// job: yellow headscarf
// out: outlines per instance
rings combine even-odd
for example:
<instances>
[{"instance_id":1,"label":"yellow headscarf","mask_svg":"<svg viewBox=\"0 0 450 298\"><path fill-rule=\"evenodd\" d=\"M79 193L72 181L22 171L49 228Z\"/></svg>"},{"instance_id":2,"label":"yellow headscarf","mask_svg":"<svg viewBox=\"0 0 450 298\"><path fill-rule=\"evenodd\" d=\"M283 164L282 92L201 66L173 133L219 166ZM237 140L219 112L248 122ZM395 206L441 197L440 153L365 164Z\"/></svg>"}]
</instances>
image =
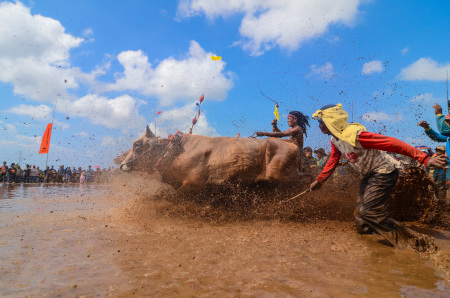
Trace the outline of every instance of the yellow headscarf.
<instances>
[{"instance_id":1,"label":"yellow headscarf","mask_svg":"<svg viewBox=\"0 0 450 298\"><path fill-rule=\"evenodd\" d=\"M348 116L347 112L342 108L342 104L336 104L338 105L322 110L318 110L313 115L313 120L318 118L323 121L332 134L337 138L355 147L356 147L356 140L358 132L362 130L367 130L364 126L358 123L347 123Z\"/></svg>"}]
</instances>

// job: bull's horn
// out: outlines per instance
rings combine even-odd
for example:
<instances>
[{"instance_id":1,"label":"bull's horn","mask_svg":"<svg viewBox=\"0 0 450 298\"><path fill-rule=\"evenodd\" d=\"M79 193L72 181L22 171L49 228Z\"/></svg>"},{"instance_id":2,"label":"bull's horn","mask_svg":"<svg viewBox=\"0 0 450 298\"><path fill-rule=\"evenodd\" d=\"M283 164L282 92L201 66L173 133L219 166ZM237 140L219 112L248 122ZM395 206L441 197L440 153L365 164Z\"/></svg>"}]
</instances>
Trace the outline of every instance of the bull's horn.
<instances>
[{"instance_id":1,"label":"bull's horn","mask_svg":"<svg viewBox=\"0 0 450 298\"><path fill-rule=\"evenodd\" d=\"M151 138L155 138L155 136L148 125L146 127L146 137Z\"/></svg>"}]
</instances>

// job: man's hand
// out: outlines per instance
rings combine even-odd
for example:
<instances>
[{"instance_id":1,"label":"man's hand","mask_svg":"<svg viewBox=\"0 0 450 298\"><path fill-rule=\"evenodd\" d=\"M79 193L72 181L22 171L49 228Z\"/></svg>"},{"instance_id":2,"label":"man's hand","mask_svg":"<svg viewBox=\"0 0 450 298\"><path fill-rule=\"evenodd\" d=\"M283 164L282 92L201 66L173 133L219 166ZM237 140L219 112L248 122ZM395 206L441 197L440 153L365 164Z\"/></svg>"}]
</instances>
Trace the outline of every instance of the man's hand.
<instances>
[{"instance_id":1,"label":"man's hand","mask_svg":"<svg viewBox=\"0 0 450 298\"><path fill-rule=\"evenodd\" d=\"M265 136L265 132L256 132L256 136Z\"/></svg>"},{"instance_id":2,"label":"man's hand","mask_svg":"<svg viewBox=\"0 0 450 298\"><path fill-rule=\"evenodd\" d=\"M438 114L442 114L442 108L438 103L434 103L436 104L432 106L435 110L435 114L438 115Z\"/></svg>"},{"instance_id":3,"label":"man's hand","mask_svg":"<svg viewBox=\"0 0 450 298\"><path fill-rule=\"evenodd\" d=\"M275 120L272 120L271 124L272 126L276 126L277 124L277 119L273 119Z\"/></svg>"},{"instance_id":4,"label":"man's hand","mask_svg":"<svg viewBox=\"0 0 450 298\"><path fill-rule=\"evenodd\" d=\"M320 189L322 185L322 183L320 183L320 182L316 180L316 182L315 180L312 184L311 182L310 188L312 191Z\"/></svg>"},{"instance_id":5,"label":"man's hand","mask_svg":"<svg viewBox=\"0 0 450 298\"><path fill-rule=\"evenodd\" d=\"M429 159L426 165L427 167L443 169L446 167L447 163L446 156L444 155L440 155Z\"/></svg>"},{"instance_id":6,"label":"man's hand","mask_svg":"<svg viewBox=\"0 0 450 298\"><path fill-rule=\"evenodd\" d=\"M431 128L430 127L430 126L428 122L426 121L422 121L418 123L418 126L420 126L424 128L425 129Z\"/></svg>"}]
</instances>

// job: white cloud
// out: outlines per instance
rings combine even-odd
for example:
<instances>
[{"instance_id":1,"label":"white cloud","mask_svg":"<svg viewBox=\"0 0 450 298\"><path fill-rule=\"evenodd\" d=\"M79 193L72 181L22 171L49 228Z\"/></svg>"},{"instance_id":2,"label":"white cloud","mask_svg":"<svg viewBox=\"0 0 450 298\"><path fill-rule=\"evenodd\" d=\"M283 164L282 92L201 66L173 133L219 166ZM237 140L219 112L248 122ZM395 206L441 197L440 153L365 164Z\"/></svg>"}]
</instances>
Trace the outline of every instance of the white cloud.
<instances>
[{"instance_id":1,"label":"white cloud","mask_svg":"<svg viewBox=\"0 0 450 298\"><path fill-rule=\"evenodd\" d=\"M362 115L361 118L362 120L370 122L384 121L391 122L398 122L402 121L403 117L402 115L398 113L394 115L395 114L390 114L382 112L377 112L373 111L375 112L369 112Z\"/></svg>"},{"instance_id":2,"label":"white cloud","mask_svg":"<svg viewBox=\"0 0 450 298\"><path fill-rule=\"evenodd\" d=\"M147 56L141 51L125 51L119 54L117 58L124 68L123 73L115 74L116 80L115 84L98 83L97 78L101 75L106 74L109 69L113 58L108 56L105 65L97 67L89 73L85 73L70 64L70 51L86 43L85 39L67 34L59 21L40 15L32 15L29 8L18 2L0 2L0 82L12 84L14 93L24 98L33 100L43 104L37 105L28 105L20 104L7 110L7 112L34 117L38 119L51 119L53 106L56 102L56 112L75 117L82 117L88 119L93 123L110 128L118 128L124 131L144 128L147 122L139 111L139 107L146 103L126 94L117 97L99 94L99 92L120 91L133 91L143 95L156 97L160 101L160 105L167 106L176 103L184 104L198 98L207 85L205 96L208 100L224 100L233 85L234 73L224 71L226 64L223 60L214 62L210 57L213 53L205 51L197 42L192 41L187 54L183 57L170 57L154 65L148 62ZM61 129L68 129L70 125L60 121L54 124ZM88 36L94 33L88 28L83 32L83 36ZM89 94L76 94L80 89L89 90ZM202 130L211 133L211 129L206 125ZM205 125L201 117L198 127Z\"/></svg>"},{"instance_id":3,"label":"white cloud","mask_svg":"<svg viewBox=\"0 0 450 298\"><path fill-rule=\"evenodd\" d=\"M35 57L46 63L52 63L62 65L67 65L67 60L69 57L69 52L71 48L79 46L83 39L74 37L70 34L66 34L64 28L59 21L39 15L30 15L30 9L19 2L12 3L10 2L4 2L0 4L0 57L16 58L17 59L29 57Z\"/></svg>"},{"instance_id":4,"label":"white cloud","mask_svg":"<svg viewBox=\"0 0 450 298\"><path fill-rule=\"evenodd\" d=\"M53 124L53 128L57 128L61 130L66 130L70 128L70 124L66 123L60 121L55 119Z\"/></svg>"},{"instance_id":5,"label":"white cloud","mask_svg":"<svg viewBox=\"0 0 450 298\"><path fill-rule=\"evenodd\" d=\"M6 124L8 131L16 133L14 132L17 132L17 128L13 125L9 124Z\"/></svg>"},{"instance_id":6,"label":"white cloud","mask_svg":"<svg viewBox=\"0 0 450 298\"><path fill-rule=\"evenodd\" d=\"M104 138L103 136L102 142L102 146L112 146L110 145L114 144L114 138L110 136L105 136Z\"/></svg>"},{"instance_id":7,"label":"white cloud","mask_svg":"<svg viewBox=\"0 0 450 298\"><path fill-rule=\"evenodd\" d=\"M83 138L89 137L89 134L87 132L83 131L80 132L74 135L76 136L85 137Z\"/></svg>"},{"instance_id":8,"label":"white cloud","mask_svg":"<svg viewBox=\"0 0 450 298\"><path fill-rule=\"evenodd\" d=\"M408 81L411 80L417 80L440 81L446 81L446 74L450 69L450 63L446 64L440 64L432 59L430 58L421 58L415 62L402 70L399 76L400 79Z\"/></svg>"},{"instance_id":9,"label":"white cloud","mask_svg":"<svg viewBox=\"0 0 450 298\"><path fill-rule=\"evenodd\" d=\"M13 107L6 111L7 112L22 115L27 115L33 118L42 120L44 119L48 119L52 118L50 117L52 110L49 106L45 105L34 106L30 105L20 104L19 106Z\"/></svg>"},{"instance_id":10,"label":"white cloud","mask_svg":"<svg viewBox=\"0 0 450 298\"><path fill-rule=\"evenodd\" d=\"M401 50L402 55L404 55L409 52L409 47L407 47Z\"/></svg>"},{"instance_id":11,"label":"white cloud","mask_svg":"<svg viewBox=\"0 0 450 298\"><path fill-rule=\"evenodd\" d=\"M380 73L382 72L384 68L381 61L377 60L373 60L375 61L371 61L364 64L361 72L362 74L367 75L371 74L375 72Z\"/></svg>"},{"instance_id":12,"label":"white cloud","mask_svg":"<svg viewBox=\"0 0 450 298\"><path fill-rule=\"evenodd\" d=\"M13 125L5 122L1 120L0 121L0 130L8 131L9 132L16 133L17 131L17 130L16 126Z\"/></svg>"},{"instance_id":13,"label":"white cloud","mask_svg":"<svg viewBox=\"0 0 450 298\"><path fill-rule=\"evenodd\" d=\"M428 93L424 94L420 94L416 96L411 99L410 98L410 102L416 102L431 103L440 102L441 100L442 99L434 98L433 95L434 94Z\"/></svg>"},{"instance_id":14,"label":"white cloud","mask_svg":"<svg viewBox=\"0 0 450 298\"><path fill-rule=\"evenodd\" d=\"M192 120L196 114L197 108L194 102L191 102L182 107L165 110L155 118L156 122L156 135L162 137L166 137L170 134L174 134L178 129L184 133L188 132L192 125ZM196 124L193 129L193 134L211 136L218 136L216 131L208 122L206 116L207 112L201 110L201 114ZM155 125L155 120L149 124L150 128L154 131Z\"/></svg>"},{"instance_id":15,"label":"white cloud","mask_svg":"<svg viewBox=\"0 0 450 298\"><path fill-rule=\"evenodd\" d=\"M243 14L243 18L239 29L242 39L239 43L244 49L249 51L254 55L259 55L276 46L293 51L297 49L302 42L323 35L331 24L341 23L351 27L357 15L360 0L319 0L314 1L304 0L289 1L269 0L221 0L217 1L201 0L183 0L179 2L177 15L182 18L187 18L204 14L210 20L220 17L226 17L236 14Z\"/></svg>"},{"instance_id":16,"label":"white cloud","mask_svg":"<svg viewBox=\"0 0 450 298\"><path fill-rule=\"evenodd\" d=\"M211 100L225 100L228 91L233 87L232 79L233 73L223 73L226 64L223 60L217 61L213 61L210 56L214 53L206 52L196 41L191 41L189 52L185 58L178 60L171 57L161 61L158 65L153 68L146 55L141 51L126 51L119 54L117 58L124 68L124 72L120 74L116 74L116 79L114 84L106 84L97 88L101 91L117 91L132 90L137 91L147 96L155 96L160 100L160 104L164 106L170 105L176 102L185 102L200 96L207 84L207 90L205 95Z\"/></svg>"},{"instance_id":17,"label":"white cloud","mask_svg":"<svg viewBox=\"0 0 450 298\"><path fill-rule=\"evenodd\" d=\"M310 73L305 76L307 77L315 76L319 76L323 79L331 79L334 75L334 70L333 65L329 62L328 62L322 66L319 66L313 65L310 67L311 71Z\"/></svg>"},{"instance_id":18,"label":"white cloud","mask_svg":"<svg viewBox=\"0 0 450 298\"><path fill-rule=\"evenodd\" d=\"M87 28L84 30L82 35L86 37L92 36L93 34L93 30L91 28Z\"/></svg>"},{"instance_id":19,"label":"white cloud","mask_svg":"<svg viewBox=\"0 0 450 298\"><path fill-rule=\"evenodd\" d=\"M70 101L60 102L58 110L70 115L88 118L92 123L102 125L111 128L119 128L128 129L139 128L145 125L146 121L144 117L139 114L138 107L144 102L135 100L135 99L128 95L124 95L111 99L94 94L90 94L71 102Z\"/></svg>"},{"instance_id":20,"label":"white cloud","mask_svg":"<svg viewBox=\"0 0 450 298\"><path fill-rule=\"evenodd\" d=\"M15 93L43 102L54 101L58 97L67 97L67 88L74 88L79 85L74 78L83 76L77 68L70 68L69 58L71 49L77 47L83 42L83 38L78 38L66 33L64 28L59 21L39 15L30 15L30 9L19 2L14 3L4 2L0 4L0 81L13 84Z\"/></svg>"}]
</instances>

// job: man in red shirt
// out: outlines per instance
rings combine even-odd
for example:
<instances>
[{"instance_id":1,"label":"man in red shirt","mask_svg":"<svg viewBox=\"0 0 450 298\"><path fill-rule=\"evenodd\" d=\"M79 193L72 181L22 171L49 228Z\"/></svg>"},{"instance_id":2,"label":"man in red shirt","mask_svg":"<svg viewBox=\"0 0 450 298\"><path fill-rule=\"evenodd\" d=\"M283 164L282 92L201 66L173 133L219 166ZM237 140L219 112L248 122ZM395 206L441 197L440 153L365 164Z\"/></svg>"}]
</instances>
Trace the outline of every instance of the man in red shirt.
<instances>
[{"instance_id":1,"label":"man in red shirt","mask_svg":"<svg viewBox=\"0 0 450 298\"><path fill-rule=\"evenodd\" d=\"M371 234L375 232L383 236L396 248L404 248L409 246L422 251L435 247L434 243L428 236L420 234L409 229L389 216L386 205L397 182L399 174L394 162L384 151L402 154L410 157L429 167L445 168L446 162L444 155L431 158L425 153L395 138L368 132L360 123L347 123L348 115L342 108L341 104L324 106L313 115L313 119L319 120L319 127L324 134L331 135L331 156L327 164L316 180L310 186L310 190L316 190L329 178L339 163L340 157L344 156L352 167L361 173L363 177L360 187L359 201L354 213L358 234Z\"/></svg>"}]
</instances>

